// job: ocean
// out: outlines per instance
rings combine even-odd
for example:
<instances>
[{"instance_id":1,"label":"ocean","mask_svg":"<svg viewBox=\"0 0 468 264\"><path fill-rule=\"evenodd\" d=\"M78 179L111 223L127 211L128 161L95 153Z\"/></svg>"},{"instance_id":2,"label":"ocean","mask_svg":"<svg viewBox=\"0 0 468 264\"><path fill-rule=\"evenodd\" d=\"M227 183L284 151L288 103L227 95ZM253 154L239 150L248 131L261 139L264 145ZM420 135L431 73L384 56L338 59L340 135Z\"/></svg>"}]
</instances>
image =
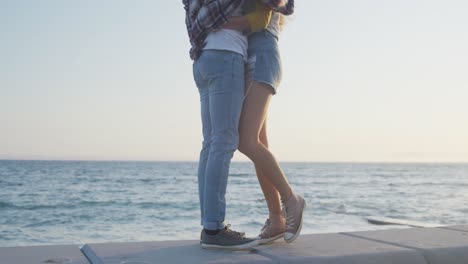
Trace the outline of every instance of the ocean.
<instances>
[{"instance_id":1,"label":"ocean","mask_svg":"<svg viewBox=\"0 0 468 264\"><path fill-rule=\"evenodd\" d=\"M201 230L197 186L197 162L37 161L5 161L0 161L0 247L18 246L120 242L198 239ZM405 164L373 163L280 163L295 191L303 195L308 203L303 229L303 234L372 230L399 227L370 225L364 218L368 216L380 216L447 225L468 224L468 164L409 163ZM268 211L251 163L235 162L231 166L226 198L227 202L226 222L231 224L233 229L246 232L248 236L256 236L268 215Z\"/></svg>"}]
</instances>

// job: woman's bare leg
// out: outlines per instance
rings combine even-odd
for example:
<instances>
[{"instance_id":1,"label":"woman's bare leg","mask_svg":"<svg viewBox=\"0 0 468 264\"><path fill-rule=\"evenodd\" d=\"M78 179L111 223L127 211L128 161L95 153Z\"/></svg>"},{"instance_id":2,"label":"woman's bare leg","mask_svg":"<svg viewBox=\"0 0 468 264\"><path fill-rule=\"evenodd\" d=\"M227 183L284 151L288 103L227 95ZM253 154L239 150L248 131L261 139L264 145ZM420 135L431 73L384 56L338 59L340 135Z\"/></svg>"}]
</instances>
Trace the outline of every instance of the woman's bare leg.
<instances>
[{"instance_id":1,"label":"woman's bare leg","mask_svg":"<svg viewBox=\"0 0 468 264\"><path fill-rule=\"evenodd\" d=\"M259 166L255 166L256 170L257 177L266 201L269 211L269 216L270 222L274 225L284 225L284 220L283 220L281 204L280 199L280 195L279 193L269 179L269 178L264 175ZM268 149L268 142L266 125L267 123L266 118L262 126L259 136L260 142Z\"/></svg>"},{"instance_id":2,"label":"woman's bare leg","mask_svg":"<svg viewBox=\"0 0 468 264\"><path fill-rule=\"evenodd\" d=\"M259 138L262 126L264 125L269 105L272 95L271 89L268 85L260 83L254 81L251 86L244 101L243 109L240 120L239 127L240 137L239 150L253 161L257 169L263 177L269 179L269 181L280 195L283 200L288 200L292 194L292 190L286 178L280 168L275 158L265 145L262 144ZM267 192L272 189L267 187Z\"/></svg>"},{"instance_id":3,"label":"woman's bare leg","mask_svg":"<svg viewBox=\"0 0 468 264\"><path fill-rule=\"evenodd\" d=\"M299 195L294 194L286 178L280 168L275 158L265 145L260 140L261 130L265 123L267 113L272 94L271 88L267 85L259 83L254 81L245 98L239 125L239 150L252 160L261 176L269 181L274 188L269 188L267 183L265 186L267 187L264 191L265 195L273 193L272 189L279 192L281 199L285 206L286 215L284 239L288 244L292 242L299 236L302 225L302 216L306 204L304 199Z\"/></svg>"}]
</instances>

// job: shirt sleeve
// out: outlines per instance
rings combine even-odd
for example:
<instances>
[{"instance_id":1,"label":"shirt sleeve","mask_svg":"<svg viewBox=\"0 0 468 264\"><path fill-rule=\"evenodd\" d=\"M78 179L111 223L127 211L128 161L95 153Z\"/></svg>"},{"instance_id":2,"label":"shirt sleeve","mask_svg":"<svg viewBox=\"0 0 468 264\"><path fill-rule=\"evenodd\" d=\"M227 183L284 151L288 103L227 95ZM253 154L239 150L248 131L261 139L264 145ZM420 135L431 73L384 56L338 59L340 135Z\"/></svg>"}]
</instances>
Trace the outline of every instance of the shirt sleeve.
<instances>
[{"instance_id":1,"label":"shirt sleeve","mask_svg":"<svg viewBox=\"0 0 468 264\"><path fill-rule=\"evenodd\" d=\"M262 0L266 5L270 7L273 11L281 13L285 15L290 15L294 13L294 0Z\"/></svg>"},{"instance_id":2,"label":"shirt sleeve","mask_svg":"<svg viewBox=\"0 0 468 264\"><path fill-rule=\"evenodd\" d=\"M235 9L239 7L243 0L212 0L205 4L201 7L195 20L198 25L206 30L210 31L211 30L220 28L228 19L228 17Z\"/></svg>"},{"instance_id":3,"label":"shirt sleeve","mask_svg":"<svg viewBox=\"0 0 468 264\"><path fill-rule=\"evenodd\" d=\"M185 11L186 9L186 21L187 29L192 47L190 53L192 59L196 59L200 53L204 45L204 42L209 32L220 28L227 20L230 14L243 3L244 0L203 0L197 1L183 0Z\"/></svg>"}]
</instances>

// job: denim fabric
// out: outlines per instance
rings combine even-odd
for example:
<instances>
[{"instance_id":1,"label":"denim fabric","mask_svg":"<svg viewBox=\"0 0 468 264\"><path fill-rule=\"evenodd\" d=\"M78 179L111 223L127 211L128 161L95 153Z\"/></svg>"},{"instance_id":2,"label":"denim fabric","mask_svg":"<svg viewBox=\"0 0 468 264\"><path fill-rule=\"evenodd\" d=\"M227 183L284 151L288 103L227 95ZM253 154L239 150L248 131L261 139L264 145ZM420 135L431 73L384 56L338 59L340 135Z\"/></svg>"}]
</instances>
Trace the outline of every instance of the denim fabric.
<instances>
[{"instance_id":1,"label":"denim fabric","mask_svg":"<svg viewBox=\"0 0 468 264\"><path fill-rule=\"evenodd\" d=\"M248 39L249 43L248 54L248 72L247 77L249 81L254 80L258 82L267 84L271 86L274 94L276 93L282 78L282 67L279 49L278 46L278 39L272 34L266 30L264 30L250 35Z\"/></svg>"},{"instance_id":2,"label":"denim fabric","mask_svg":"<svg viewBox=\"0 0 468 264\"><path fill-rule=\"evenodd\" d=\"M198 59L193 63L193 70L194 78L200 94L203 143L199 163L198 174L199 194L201 214L201 223L205 229L215 230L224 228L225 211L226 205L225 196L230 163L239 141L238 126L244 94L244 57L236 52L217 50L204 50Z\"/></svg>"}]
</instances>

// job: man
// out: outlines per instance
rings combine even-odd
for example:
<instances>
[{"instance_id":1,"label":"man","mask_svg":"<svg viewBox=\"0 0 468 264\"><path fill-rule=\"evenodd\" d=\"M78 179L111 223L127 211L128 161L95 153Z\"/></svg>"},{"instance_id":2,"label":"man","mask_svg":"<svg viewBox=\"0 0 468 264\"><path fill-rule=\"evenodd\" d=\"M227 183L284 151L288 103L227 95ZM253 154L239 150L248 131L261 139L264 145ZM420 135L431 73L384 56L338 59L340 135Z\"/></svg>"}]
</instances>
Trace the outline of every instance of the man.
<instances>
[{"instance_id":1,"label":"man","mask_svg":"<svg viewBox=\"0 0 468 264\"><path fill-rule=\"evenodd\" d=\"M199 194L201 214L201 223L203 227L201 234L201 244L202 248L247 249L258 244L256 240L245 237L243 233L231 230L229 225L225 225L225 195L230 164L234 152L237 148L239 140L238 126L244 94L244 67L247 56L248 38L240 31L221 28L229 17L244 16L243 5L257 0L183 0L184 7L186 12L186 25L191 44L190 57L194 60L193 69L194 78L200 94L203 140L203 145L200 155L198 174ZM275 0L260 0L266 5L260 4L252 13L247 14L251 31L267 28L271 11L265 5L274 10L286 14L292 13L294 4L293 0L286 2Z\"/></svg>"}]
</instances>

